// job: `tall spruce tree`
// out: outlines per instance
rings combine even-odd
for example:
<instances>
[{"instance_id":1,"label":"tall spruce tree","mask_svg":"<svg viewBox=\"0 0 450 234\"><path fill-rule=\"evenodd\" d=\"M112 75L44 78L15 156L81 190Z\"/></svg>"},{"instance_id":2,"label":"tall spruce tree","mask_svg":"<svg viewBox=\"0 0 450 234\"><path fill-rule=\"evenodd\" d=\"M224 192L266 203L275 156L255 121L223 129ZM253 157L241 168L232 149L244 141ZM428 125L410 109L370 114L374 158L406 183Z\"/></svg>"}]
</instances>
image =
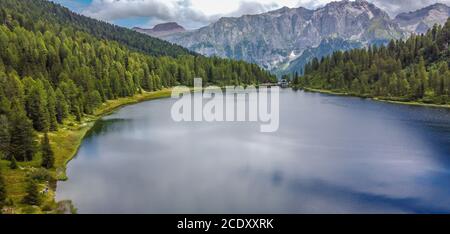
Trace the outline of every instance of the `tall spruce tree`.
<instances>
[{"instance_id":1,"label":"tall spruce tree","mask_svg":"<svg viewBox=\"0 0 450 234\"><path fill-rule=\"evenodd\" d=\"M18 168L17 162L14 155L13 157L12 155L12 158L9 166L10 168L10 169L14 170Z\"/></svg>"},{"instance_id":2,"label":"tall spruce tree","mask_svg":"<svg viewBox=\"0 0 450 234\"><path fill-rule=\"evenodd\" d=\"M33 130L33 126L31 121L27 117L24 111L21 107L19 102L16 100L13 105L13 110L11 114L10 129L11 139L9 147L9 152L8 157L10 161L13 155L18 161L28 161L32 160L36 150L36 146L34 141L35 137Z\"/></svg>"},{"instance_id":3,"label":"tall spruce tree","mask_svg":"<svg viewBox=\"0 0 450 234\"><path fill-rule=\"evenodd\" d=\"M33 179L29 178L27 182L26 194L22 200L22 203L29 205L40 205L41 200L40 199L37 182Z\"/></svg>"},{"instance_id":4,"label":"tall spruce tree","mask_svg":"<svg viewBox=\"0 0 450 234\"><path fill-rule=\"evenodd\" d=\"M7 194L5 181L1 168L0 169L0 214L4 204L6 200Z\"/></svg>"},{"instance_id":5,"label":"tall spruce tree","mask_svg":"<svg viewBox=\"0 0 450 234\"><path fill-rule=\"evenodd\" d=\"M0 159L3 158L8 155L10 142L11 136L10 134L9 123L8 119L6 115L0 115Z\"/></svg>"},{"instance_id":6,"label":"tall spruce tree","mask_svg":"<svg viewBox=\"0 0 450 234\"><path fill-rule=\"evenodd\" d=\"M28 116L33 122L33 127L38 131L48 131L50 124L50 118L47 105L47 97L46 92L41 81L37 80L31 87L30 92L27 96L26 100L26 104Z\"/></svg>"},{"instance_id":7,"label":"tall spruce tree","mask_svg":"<svg viewBox=\"0 0 450 234\"><path fill-rule=\"evenodd\" d=\"M58 123L62 124L64 119L68 117L69 115L69 107L68 105L65 97L61 90L58 88L55 93L56 103L55 109L56 113L56 119Z\"/></svg>"},{"instance_id":8,"label":"tall spruce tree","mask_svg":"<svg viewBox=\"0 0 450 234\"><path fill-rule=\"evenodd\" d=\"M46 134L45 132L44 138L43 138L41 143L42 159L41 166L47 169L53 168L55 159L54 158L54 153L51 147L47 132Z\"/></svg>"}]
</instances>

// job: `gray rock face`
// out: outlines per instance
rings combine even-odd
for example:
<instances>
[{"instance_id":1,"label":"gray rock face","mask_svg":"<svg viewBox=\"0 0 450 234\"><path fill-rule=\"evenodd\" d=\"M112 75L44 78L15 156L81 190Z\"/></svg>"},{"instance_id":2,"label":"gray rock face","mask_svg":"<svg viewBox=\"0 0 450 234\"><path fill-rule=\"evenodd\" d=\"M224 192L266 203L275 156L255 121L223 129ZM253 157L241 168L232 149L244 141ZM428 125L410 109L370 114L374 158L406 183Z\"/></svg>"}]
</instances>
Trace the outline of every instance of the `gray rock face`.
<instances>
[{"instance_id":1,"label":"gray rock face","mask_svg":"<svg viewBox=\"0 0 450 234\"><path fill-rule=\"evenodd\" d=\"M178 44L198 53L209 56L217 56L255 63L266 69L274 72L279 75L295 72L301 72L304 65L314 57L321 57L326 56L337 50L346 50L363 47L370 44L381 44L393 39L399 39L408 36L412 33L424 33L435 24L444 24L450 15L450 8L443 4L437 4L412 12L400 14L394 19L390 18L388 14L374 5L363 0L350 1L344 0L339 2L332 2L319 9L311 10L304 8L289 8L285 7L274 11L256 15L246 15L237 18L231 17L222 18L211 25L192 31L185 31L180 25L169 24L149 30L137 30L169 41Z\"/></svg>"},{"instance_id":2,"label":"gray rock face","mask_svg":"<svg viewBox=\"0 0 450 234\"><path fill-rule=\"evenodd\" d=\"M186 31L183 27L178 24L174 22L168 22L170 23L159 24L155 26L151 29L145 29L137 27L134 27L133 30L155 37L160 38L166 37L174 34L184 32Z\"/></svg>"},{"instance_id":3,"label":"gray rock face","mask_svg":"<svg viewBox=\"0 0 450 234\"><path fill-rule=\"evenodd\" d=\"M258 15L247 15L237 18L222 18L218 21L210 25L197 30L169 35L162 38L172 42L178 44L196 52L209 56L213 55L247 61L255 63L269 70L273 70L298 58L307 49L318 47L323 40L329 38L339 38L364 44L385 40L401 38L404 32L390 18L386 13L372 4L361 0L350 2L350 1L333 2L316 10L311 10L303 8L284 8Z\"/></svg>"},{"instance_id":4,"label":"gray rock face","mask_svg":"<svg viewBox=\"0 0 450 234\"><path fill-rule=\"evenodd\" d=\"M438 3L416 11L412 12L399 14L395 19L395 22L397 22L403 30L412 33L421 34L427 32L433 25L438 24L443 25L450 16L450 7L444 4Z\"/></svg>"},{"instance_id":5,"label":"gray rock face","mask_svg":"<svg viewBox=\"0 0 450 234\"><path fill-rule=\"evenodd\" d=\"M302 74L304 66L310 61L314 58L318 58L320 59L325 56L329 55L336 51L343 51L365 47L362 43L354 41L346 40L340 38L327 38L322 41L319 46L307 49L303 51L301 55L297 58L289 62L273 71L273 73L279 76L286 74L292 74L296 72Z\"/></svg>"}]
</instances>

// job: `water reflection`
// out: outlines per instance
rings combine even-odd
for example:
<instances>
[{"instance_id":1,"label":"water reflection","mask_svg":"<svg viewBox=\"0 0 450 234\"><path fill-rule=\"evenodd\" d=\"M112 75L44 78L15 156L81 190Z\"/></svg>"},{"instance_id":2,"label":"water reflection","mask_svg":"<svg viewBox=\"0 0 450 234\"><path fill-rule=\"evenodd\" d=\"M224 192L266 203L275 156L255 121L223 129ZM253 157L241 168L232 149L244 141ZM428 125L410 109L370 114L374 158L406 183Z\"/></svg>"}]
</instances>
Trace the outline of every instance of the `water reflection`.
<instances>
[{"instance_id":1,"label":"water reflection","mask_svg":"<svg viewBox=\"0 0 450 234\"><path fill-rule=\"evenodd\" d=\"M57 199L72 199L80 213L450 213L450 112L446 110L396 105L355 98L341 97L284 90L281 94L280 130L275 133L259 133L259 123L174 123L170 117L170 107L173 100L159 100L126 107L98 122L84 141L76 159L69 164L68 173L69 180L58 184Z\"/></svg>"}]
</instances>

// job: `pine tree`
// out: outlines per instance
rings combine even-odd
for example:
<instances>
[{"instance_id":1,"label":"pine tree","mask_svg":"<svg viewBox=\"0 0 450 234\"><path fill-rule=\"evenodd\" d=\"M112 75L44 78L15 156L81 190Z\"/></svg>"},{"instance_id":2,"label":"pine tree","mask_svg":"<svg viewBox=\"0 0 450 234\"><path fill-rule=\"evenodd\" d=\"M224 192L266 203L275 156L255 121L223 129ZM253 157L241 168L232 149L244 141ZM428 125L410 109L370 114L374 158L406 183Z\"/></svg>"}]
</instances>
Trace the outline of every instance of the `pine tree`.
<instances>
[{"instance_id":1,"label":"pine tree","mask_svg":"<svg viewBox=\"0 0 450 234\"><path fill-rule=\"evenodd\" d=\"M18 168L17 162L14 156L13 155L9 166L10 168L10 169L14 170Z\"/></svg>"},{"instance_id":2,"label":"pine tree","mask_svg":"<svg viewBox=\"0 0 450 234\"><path fill-rule=\"evenodd\" d=\"M47 104L47 96L42 84L41 80L37 80L31 89L27 97L26 102L27 111L28 115L33 122L33 127L38 131L49 131L49 116Z\"/></svg>"},{"instance_id":3,"label":"pine tree","mask_svg":"<svg viewBox=\"0 0 450 234\"><path fill-rule=\"evenodd\" d=\"M9 153L8 158L11 159L14 155L18 161L28 161L32 160L35 153L35 147L33 127L32 123L27 117L24 111L20 106L19 101L14 101L10 124L11 142L10 140Z\"/></svg>"},{"instance_id":4,"label":"pine tree","mask_svg":"<svg viewBox=\"0 0 450 234\"><path fill-rule=\"evenodd\" d=\"M54 165L54 153L51 147L47 132L44 136L44 137L41 143L42 157L42 161L41 166L47 169L49 169L53 167Z\"/></svg>"},{"instance_id":5,"label":"pine tree","mask_svg":"<svg viewBox=\"0 0 450 234\"><path fill-rule=\"evenodd\" d=\"M6 186L3 174L1 168L0 169L0 214L4 204L6 200L7 195Z\"/></svg>"},{"instance_id":6,"label":"pine tree","mask_svg":"<svg viewBox=\"0 0 450 234\"><path fill-rule=\"evenodd\" d=\"M56 119L58 123L62 124L64 119L68 117L69 115L69 107L68 105L65 97L61 90L61 89L58 88L55 93L56 105L55 110L56 108Z\"/></svg>"},{"instance_id":7,"label":"pine tree","mask_svg":"<svg viewBox=\"0 0 450 234\"><path fill-rule=\"evenodd\" d=\"M399 94L399 82L396 74L394 73L390 79L389 82L389 88L388 86L389 91L389 95L396 96Z\"/></svg>"},{"instance_id":8,"label":"pine tree","mask_svg":"<svg viewBox=\"0 0 450 234\"><path fill-rule=\"evenodd\" d=\"M305 73L301 80L302 85L313 88L326 89L333 89L337 91L346 91L350 88L354 92L358 93L355 78L360 80L360 93L366 93L372 96L387 97L402 97L413 100L432 102L439 104L449 103L450 75L448 75L450 51L448 51L450 18L444 27L435 27L424 35L413 35L407 40L392 41L386 46L372 46L367 49L356 49L344 52L335 52L331 55L320 60L314 59L304 66Z\"/></svg>"},{"instance_id":9,"label":"pine tree","mask_svg":"<svg viewBox=\"0 0 450 234\"><path fill-rule=\"evenodd\" d=\"M24 198L22 199L22 203L29 205L38 205L40 204L40 200L37 182L34 180L30 178L29 177L26 190L26 194Z\"/></svg>"},{"instance_id":10,"label":"pine tree","mask_svg":"<svg viewBox=\"0 0 450 234\"><path fill-rule=\"evenodd\" d=\"M1 158L8 155L9 149L10 139L11 137L9 129L10 128L8 119L7 118L5 115L0 115L0 158Z\"/></svg>"},{"instance_id":11,"label":"pine tree","mask_svg":"<svg viewBox=\"0 0 450 234\"><path fill-rule=\"evenodd\" d=\"M92 91L91 93L90 91L86 98L86 106L85 108L87 113L89 114L93 114L95 109L102 103L101 97L98 91Z\"/></svg>"},{"instance_id":12,"label":"pine tree","mask_svg":"<svg viewBox=\"0 0 450 234\"><path fill-rule=\"evenodd\" d=\"M44 80L47 94L47 108L49 119L49 130L53 131L57 131L58 129L58 127L56 115L56 96L55 92L52 87L48 80Z\"/></svg>"},{"instance_id":13,"label":"pine tree","mask_svg":"<svg viewBox=\"0 0 450 234\"><path fill-rule=\"evenodd\" d=\"M295 72L294 74L293 83L294 88L295 87L299 85L299 77L298 72Z\"/></svg>"}]
</instances>

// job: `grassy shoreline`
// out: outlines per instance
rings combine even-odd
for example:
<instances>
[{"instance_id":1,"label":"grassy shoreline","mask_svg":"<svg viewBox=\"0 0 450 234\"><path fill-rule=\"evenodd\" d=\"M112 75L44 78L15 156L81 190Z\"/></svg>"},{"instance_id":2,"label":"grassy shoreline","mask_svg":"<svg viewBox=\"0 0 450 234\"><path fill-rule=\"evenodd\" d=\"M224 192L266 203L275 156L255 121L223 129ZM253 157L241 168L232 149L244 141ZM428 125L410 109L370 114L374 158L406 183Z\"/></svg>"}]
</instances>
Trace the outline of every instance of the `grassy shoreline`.
<instances>
[{"instance_id":1,"label":"grassy shoreline","mask_svg":"<svg viewBox=\"0 0 450 234\"><path fill-rule=\"evenodd\" d=\"M312 92L326 94L340 96L357 97L364 98L368 98L376 101L395 104L414 106L428 107L437 108L446 108L450 109L450 105L443 105L426 103L414 101L406 101L390 100L389 98L377 97L373 97L369 96L359 95L348 93L331 91L331 90L316 89L310 88L303 88L302 90L309 92Z\"/></svg>"},{"instance_id":2,"label":"grassy shoreline","mask_svg":"<svg viewBox=\"0 0 450 234\"><path fill-rule=\"evenodd\" d=\"M75 157L84 138L89 131L94 125L97 120L103 117L111 114L121 108L130 105L136 104L142 102L164 98L170 97L171 93L171 89L165 89L158 91L152 92L148 92L141 94L136 95L132 97L122 98L114 100L109 101L105 103L99 108L95 111L94 115L88 117L87 123L85 122L81 130L77 135L76 147L68 147L71 152L68 154L62 154L58 155L57 151L55 149L55 159L61 158L65 160L61 164L55 163L55 167L58 168L58 166L63 169L63 174L55 178L61 181L67 180L67 177L65 173L67 164ZM58 139L54 138L51 138L52 142L58 142ZM59 138L67 141L69 140L66 138Z\"/></svg>"},{"instance_id":3,"label":"grassy shoreline","mask_svg":"<svg viewBox=\"0 0 450 234\"><path fill-rule=\"evenodd\" d=\"M36 155L32 162L18 162L19 168L14 170L9 169L9 162L5 160L0 160L0 167L5 177L6 186L9 200L11 204L5 206L4 212L16 214L27 213L54 213L67 212L71 205L67 201L57 202L55 200L56 182L67 180L66 169L69 162L75 157L84 138L89 131L94 125L97 120L125 106L162 98L170 97L171 93L171 88L153 92L146 92L130 97L116 99L108 101L98 108L93 115L84 116L81 122L77 122L73 120L69 120L59 127L59 131L48 133L55 156L55 168L46 171L56 180L49 183L43 183L39 184L40 191L47 187L50 189L48 193L42 196L42 205L38 207L21 204L21 200L25 193L26 176L39 170L41 158L40 154ZM38 137L42 137L41 133Z\"/></svg>"}]
</instances>

